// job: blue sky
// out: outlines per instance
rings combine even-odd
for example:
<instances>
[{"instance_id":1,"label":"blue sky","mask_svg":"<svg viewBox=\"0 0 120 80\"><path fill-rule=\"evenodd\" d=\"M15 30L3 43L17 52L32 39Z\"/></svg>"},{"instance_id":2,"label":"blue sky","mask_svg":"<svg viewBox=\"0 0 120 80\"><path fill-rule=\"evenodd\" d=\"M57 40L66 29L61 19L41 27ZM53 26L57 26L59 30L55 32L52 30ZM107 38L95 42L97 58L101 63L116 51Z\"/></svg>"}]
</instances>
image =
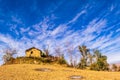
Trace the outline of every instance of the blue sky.
<instances>
[{"instance_id":1,"label":"blue sky","mask_svg":"<svg viewBox=\"0 0 120 80\"><path fill-rule=\"evenodd\" d=\"M4 55L3 51L7 48L5 47L10 47L17 50L18 52L17 56L24 56L25 54L25 50L29 48L34 46L42 50L49 45L50 54L54 53L56 47L60 47L61 48L61 52L66 55L70 54L65 50L70 48L74 49L76 53L74 54L75 59L80 54L78 51L78 45L85 45L92 50L94 49L98 49L104 54L108 57L108 61L109 63L118 62L120 61L120 4L119 6L120 0L68 0L16 0L0 0L0 59L0 63L2 63L2 55Z\"/></svg>"}]
</instances>

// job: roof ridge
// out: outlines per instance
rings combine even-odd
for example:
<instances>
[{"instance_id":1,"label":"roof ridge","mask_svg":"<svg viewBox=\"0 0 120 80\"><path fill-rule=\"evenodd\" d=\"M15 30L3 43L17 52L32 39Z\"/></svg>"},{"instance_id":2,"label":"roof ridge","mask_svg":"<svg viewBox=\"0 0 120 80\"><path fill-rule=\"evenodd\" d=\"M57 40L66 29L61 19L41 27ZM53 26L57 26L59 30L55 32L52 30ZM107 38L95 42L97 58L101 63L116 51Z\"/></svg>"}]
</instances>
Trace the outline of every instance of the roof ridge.
<instances>
[{"instance_id":1,"label":"roof ridge","mask_svg":"<svg viewBox=\"0 0 120 80\"><path fill-rule=\"evenodd\" d=\"M41 51L41 50L35 47L31 47L31 48L25 50L28 51L32 49L36 49L40 51Z\"/></svg>"}]
</instances>

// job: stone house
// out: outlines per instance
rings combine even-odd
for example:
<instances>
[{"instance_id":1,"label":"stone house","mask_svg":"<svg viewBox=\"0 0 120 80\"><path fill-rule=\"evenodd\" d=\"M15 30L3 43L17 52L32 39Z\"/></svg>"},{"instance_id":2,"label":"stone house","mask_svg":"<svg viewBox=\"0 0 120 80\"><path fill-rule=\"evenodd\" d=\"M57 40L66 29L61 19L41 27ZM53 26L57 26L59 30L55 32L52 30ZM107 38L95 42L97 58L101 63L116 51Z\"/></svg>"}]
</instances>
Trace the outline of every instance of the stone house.
<instances>
[{"instance_id":1,"label":"stone house","mask_svg":"<svg viewBox=\"0 0 120 80\"><path fill-rule=\"evenodd\" d=\"M29 49L28 49L25 51L26 55L26 57L37 57L38 58L39 57L40 58L42 54L42 51L34 47L33 47Z\"/></svg>"}]
</instances>

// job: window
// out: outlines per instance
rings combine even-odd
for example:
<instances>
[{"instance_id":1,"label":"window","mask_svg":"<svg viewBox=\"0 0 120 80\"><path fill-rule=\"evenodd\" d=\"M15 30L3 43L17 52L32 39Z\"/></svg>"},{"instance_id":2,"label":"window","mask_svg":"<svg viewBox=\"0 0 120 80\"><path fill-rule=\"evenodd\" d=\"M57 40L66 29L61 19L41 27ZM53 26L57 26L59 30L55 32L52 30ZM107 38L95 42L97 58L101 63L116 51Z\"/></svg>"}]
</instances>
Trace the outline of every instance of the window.
<instances>
[{"instance_id":1,"label":"window","mask_svg":"<svg viewBox=\"0 0 120 80\"><path fill-rule=\"evenodd\" d=\"M31 51L31 54L33 54L33 51Z\"/></svg>"}]
</instances>

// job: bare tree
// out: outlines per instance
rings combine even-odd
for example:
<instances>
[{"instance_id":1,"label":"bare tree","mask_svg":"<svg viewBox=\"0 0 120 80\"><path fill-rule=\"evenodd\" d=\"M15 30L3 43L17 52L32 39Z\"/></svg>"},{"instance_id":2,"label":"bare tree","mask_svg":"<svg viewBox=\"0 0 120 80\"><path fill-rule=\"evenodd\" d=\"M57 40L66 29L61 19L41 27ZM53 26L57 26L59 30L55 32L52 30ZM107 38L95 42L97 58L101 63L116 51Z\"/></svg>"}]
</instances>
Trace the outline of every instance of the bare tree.
<instances>
[{"instance_id":1,"label":"bare tree","mask_svg":"<svg viewBox=\"0 0 120 80\"><path fill-rule=\"evenodd\" d=\"M44 51L47 57L49 56L49 43L45 49L44 47Z\"/></svg>"},{"instance_id":2,"label":"bare tree","mask_svg":"<svg viewBox=\"0 0 120 80\"><path fill-rule=\"evenodd\" d=\"M70 66L72 66L73 68L74 64L73 60L74 48L72 44L70 47L70 42L66 43L68 54L68 55L70 59Z\"/></svg>"},{"instance_id":3,"label":"bare tree","mask_svg":"<svg viewBox=\"0 0 120 80\"><path fill-rule=\"evenodd\" d=\"M6 53L3 55L3 59L5 63L11 59L12 57L13 59L13 55L16 54L17 54L17 53L16 49L6 48L8 49L6 49L2 52Z\"/></svg>"},{"instance_id":4,"label":"bare tree","mask_svg":"<svg viewBox=\"0 0 120 80\"><path fill-rule=\"evenodd\" d=\"M58 46L55 48L55 53L57 57L61 58L62 56L61 48Z\"/></svg>"},{"instance_id":5,"label":"bare tree","mask_svg":"<svg viewBox=\"0 0 120 80\"><path fill-rule=\"evenodd\" d=\"M89 51L88 56L89 64L90 66L93 62L93 59L94 57Z\"/></svg>"},{"instance_id":6,"label":"bare tree","mask_svg":"<svg viewBox=\"0 0 120 80\"><path fill-rule=\"evenodd\" d=\"M76 53L74 56L74 62L73 66L76 68L78 65L77 66L78 62L77 64L78 56Z\"/></svg>"}]
</instances>

